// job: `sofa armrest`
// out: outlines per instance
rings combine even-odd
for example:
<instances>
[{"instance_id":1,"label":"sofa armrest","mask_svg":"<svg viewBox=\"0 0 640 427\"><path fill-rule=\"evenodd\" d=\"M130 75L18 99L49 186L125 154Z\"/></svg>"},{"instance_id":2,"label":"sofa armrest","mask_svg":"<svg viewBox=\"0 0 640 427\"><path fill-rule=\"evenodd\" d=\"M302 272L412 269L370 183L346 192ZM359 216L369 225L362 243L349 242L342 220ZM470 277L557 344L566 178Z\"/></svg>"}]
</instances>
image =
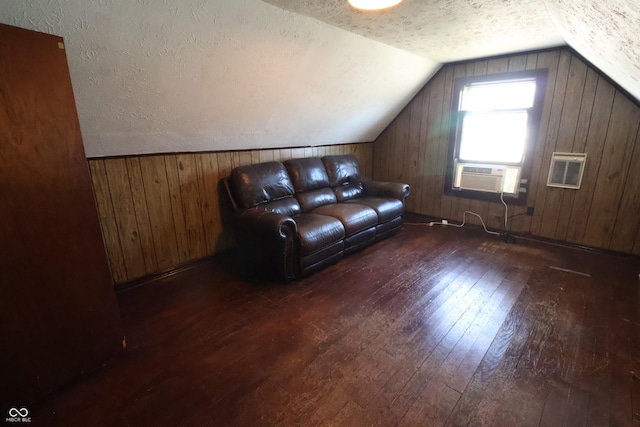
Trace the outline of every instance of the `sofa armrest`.
<instances>
[{"instance_id":1,"label":"sofa armrest","mask_svg":"<svg viewBox=\"0 0 640 427\"><path fill-rule=\"evenodd\" d=\"M250 256L254 257L256 261L261 260L266 262L265 266L275 269L276 274L284 281L289 281L296 277L296 265L295 260L297 225L294 219L287 215L254 208L238 211L233 216L235 233L238 238L240 247Z\"/></svg>"},{"instance_id":2,"label":"sofa armrest","mask_svg":"<svg viewBox=\"0 0 640 427\"><path fill-rule=\"evenodd\" d=\"M367 181L363 182L364 195L372 197L390 197L398 199L404 202L404 199L410 195L410 188L408 184L393 182Z\"/></svg>"},{"instance_id":3,"label":"sofa armrest","mask_svg":"<svg viewBox=\"0 0 640 427\"><path fill-rule=\"evenodd\" d=\"M282 240L294 236L297 230L297 226L294 220L290 216L265 210L255 209L248 209L237 212L235 216L236 224L239 228L240 233L246 235L259 236L265 238L274 238Z\"/></svg>"}]
</instances>

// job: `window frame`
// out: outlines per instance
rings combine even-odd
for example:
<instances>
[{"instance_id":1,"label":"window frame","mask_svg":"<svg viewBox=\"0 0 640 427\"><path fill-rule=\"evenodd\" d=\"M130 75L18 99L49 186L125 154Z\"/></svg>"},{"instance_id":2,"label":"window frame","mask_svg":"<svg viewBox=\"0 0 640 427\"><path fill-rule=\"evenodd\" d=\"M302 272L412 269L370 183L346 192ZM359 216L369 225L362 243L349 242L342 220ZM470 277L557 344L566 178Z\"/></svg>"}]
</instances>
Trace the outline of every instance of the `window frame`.
<instances>
[{"instance_id":1,"label":"window frame","mask_svg":"<svg viewBox=\"0 0 640 427\"><path fill-rule=\"evenodd\" d=\"M521 205L526 204L531 178L531 172L535 147L538 137L544 102L548 72L548 68L522 71L492 74L480 76L472 76L457 78L453 86L453 100L451 110L451 117L447 155L444 189L444 194L464 198L500 202L500 194L453 188L454 176L454 169L459 157L462 128L462 123L465 113L460 108L463 93L465 86L480 83L502 82L511 80L536 79L536 89L533 106L529 110L529 119L527 125L527 135L522 162L517 163L497 162L472 162L484 164L511 166L521 165L520 186L526 190L516 195L504 194L504 198L512 204ZM510 110L496 110L496 112L508 111Z\"/></svg>"}]
</instances>

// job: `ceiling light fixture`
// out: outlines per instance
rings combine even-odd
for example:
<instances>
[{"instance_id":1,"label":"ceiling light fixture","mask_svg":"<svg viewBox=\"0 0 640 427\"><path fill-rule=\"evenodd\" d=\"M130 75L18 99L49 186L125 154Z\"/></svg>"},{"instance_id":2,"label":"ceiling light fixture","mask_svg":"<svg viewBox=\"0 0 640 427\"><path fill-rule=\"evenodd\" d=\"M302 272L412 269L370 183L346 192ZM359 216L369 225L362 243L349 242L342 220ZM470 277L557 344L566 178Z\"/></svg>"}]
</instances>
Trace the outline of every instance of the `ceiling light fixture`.
<instances>
[{"instance_id":1,"label":"ceiling light fixture","mask_svg":"<svg viewBox=\"0 0 640 427\"><path fill-rule=\"evenodd\" d=\"M348 0L350 5L356 9L365 10L379 10L388 8L396 5L402 2L402 0Z\"/></svg>"}]
</instances>

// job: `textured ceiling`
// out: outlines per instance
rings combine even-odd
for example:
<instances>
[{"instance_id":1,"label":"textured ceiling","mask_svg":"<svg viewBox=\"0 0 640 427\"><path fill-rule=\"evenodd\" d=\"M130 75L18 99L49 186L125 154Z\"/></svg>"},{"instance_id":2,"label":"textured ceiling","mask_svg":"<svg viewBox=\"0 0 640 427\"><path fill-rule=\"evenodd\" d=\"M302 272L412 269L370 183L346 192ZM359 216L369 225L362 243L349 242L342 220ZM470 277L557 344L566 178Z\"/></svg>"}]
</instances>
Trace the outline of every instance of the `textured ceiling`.
<instances>
[{"instance_id":1,"label":"textured ceiling","mask_svg":"<svg viewBox=\"0 0 640 427\"><path fill-rule=\"evenodd\" d=\"M535 0L506 1L502 0L406 0L398 6L379 12L356 11L344 0L263 0L285 9L306 15L358 34L442 63L561 45L565 44L561 35L556 29L541 1Z\"/></svg>"},{"instance_id":2,"label":"textured ceiling","mask_svg":"<svg viewBox=\"0 0 640 427\"><path fill-rule=\"evenodd\" d=\"M323 21L335 26L442 63L568 44L615 81L634 97L640 100L640 0L428 0L406 0L398 6L379 12L365 12L353 10L344 0L263 0L273 5Z\"/></svg>"},{"instance_id":3,"label":"textured ceiling","mask_svg":"<svg viewBox=\"0 0 640 427\"><path fill-rule=\"evenodd\" d=\"M0 22L59 35L64 37L86 153L89 157L148 153L319 145L371 141L380 133L439 68L436 62L357 35L304 16L285 11L258 0L43 0L4 0L0 5Z\"/></svg>"},{"instance_id":4,"label":"textured ceiling","mask_svg":"<svg viewBox=\"0 0 640 427\"><path fill-rule=\"evenodd\" d=\"M586 0L547 0L548 10L558 29L567 43L631 94L636 100L640 100L640 0L608 0L604 1Z\"/></svg>"},{"instance_id":5,"label":"textured ceiling","mask_svg":"<svg viewBox=\"0 0 640 427\"><path fill-rule=\"evenodd\" d=\"M407 0L393 9L376 13L359 12L347 6L344 0L93 0L5 0L0 3L0 22L64 36L87 156L99 156L186 151L238 149L333 144L374 140L409 100L445 62L569 44L628 91L640 100L640 39L636 36L640 23L640 0L543 0Z\"/></svg>"}]
</instances>

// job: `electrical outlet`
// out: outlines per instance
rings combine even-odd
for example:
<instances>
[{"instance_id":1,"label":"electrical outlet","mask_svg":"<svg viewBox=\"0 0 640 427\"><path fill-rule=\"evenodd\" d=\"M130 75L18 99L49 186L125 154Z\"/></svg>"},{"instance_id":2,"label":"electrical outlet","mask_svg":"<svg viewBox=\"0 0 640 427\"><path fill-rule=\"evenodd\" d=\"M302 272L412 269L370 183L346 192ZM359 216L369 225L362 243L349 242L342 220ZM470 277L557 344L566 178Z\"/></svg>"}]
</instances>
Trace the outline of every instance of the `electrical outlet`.
<instances>
[{"instance_id":1,"label":"electrical outlet","mask_svg":"<svg viewBox=\"0 0 640 427\"><path fill-rule=\"evenodd\" d=\"M531 206L528 206L526 211L526 215L529 216L533 216L535 208Z\"/></svg>"}]
</instances>

